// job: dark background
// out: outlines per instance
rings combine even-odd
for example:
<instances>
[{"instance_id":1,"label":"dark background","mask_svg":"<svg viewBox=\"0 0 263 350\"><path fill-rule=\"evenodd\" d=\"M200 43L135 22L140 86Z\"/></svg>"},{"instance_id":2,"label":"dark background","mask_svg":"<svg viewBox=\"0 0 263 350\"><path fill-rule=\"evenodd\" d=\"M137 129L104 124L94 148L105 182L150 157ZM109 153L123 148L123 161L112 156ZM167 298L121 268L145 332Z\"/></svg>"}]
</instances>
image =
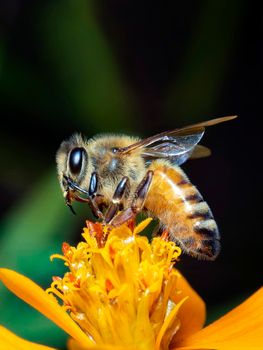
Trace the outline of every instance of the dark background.
<instances>
[{"instance_id":1,"label":"dark background","mask_svg":"<svg viewBox=\"0 0 263 350\"><path fill-rule=\"evenodd\" d=\"M0 147L1 161L0 184L1 197L0 248L1 266L12 268L30 277L46 289L52 276L61 273L62 262L49 263L49 255L60 251L61 243L65 240L73 244L78 241L87 215L83 208L79 208L79 216L73 217L65 207L56 178L55 153L61 141L77 130L90 137L96 133L112 131L145 137L169 129L221 116L238 114L237 120L208 129L202 143L214 151L210 158L187 162L183 168L212 208L222 234L222 252L215 262L203 262L184 256L178 266L208 304L208 320L213 319L238 303L258 288L262 282L262 205L261 139L262 59L262 21L259 10L250 1L179 1L163 2L113 0L109 1L27 1L11 0L1 2L0 88L1 114ZM62 348L66 337L54 326L1 288L0 322L18 334L32 340Z\"/></svg>"}]
</instances>

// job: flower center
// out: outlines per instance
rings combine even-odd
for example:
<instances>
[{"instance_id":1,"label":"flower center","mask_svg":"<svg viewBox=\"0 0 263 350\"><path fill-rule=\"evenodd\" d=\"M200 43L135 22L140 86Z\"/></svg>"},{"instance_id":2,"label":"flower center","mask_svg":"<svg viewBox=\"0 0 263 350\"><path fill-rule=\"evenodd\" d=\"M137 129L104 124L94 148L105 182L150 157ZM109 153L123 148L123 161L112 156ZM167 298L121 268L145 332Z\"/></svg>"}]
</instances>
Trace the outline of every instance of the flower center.
<instances>
[{"instance_id":1,"label":"flower center","mask_svg":"<svg viewBox=\"0 0 263 350\"><path fill-rule=\"evenodd\" d=\"M54 276L52 285L47 291L52 293L62 301L64 307L68 310L70 315L93 341L97 345L113 345L131 347L144 350L161 349L168 349L170 341L180 324L176 316L179 306L172 301L172 297L176 291L176 280L179 274L173 267L180 255L181 249L172 242L168 241L165 236L154 238L150 244L147 238L138 234L148 225L150 219L146 219L133 229L128 223L116 228L112 228L101 224L88 222L83 234L84 241L73 247L66 243L62 246L63 255L53 255L51 259L55 257L64 260L66 265L69 269L62 278Z\"/></svg>"}]
</instances>

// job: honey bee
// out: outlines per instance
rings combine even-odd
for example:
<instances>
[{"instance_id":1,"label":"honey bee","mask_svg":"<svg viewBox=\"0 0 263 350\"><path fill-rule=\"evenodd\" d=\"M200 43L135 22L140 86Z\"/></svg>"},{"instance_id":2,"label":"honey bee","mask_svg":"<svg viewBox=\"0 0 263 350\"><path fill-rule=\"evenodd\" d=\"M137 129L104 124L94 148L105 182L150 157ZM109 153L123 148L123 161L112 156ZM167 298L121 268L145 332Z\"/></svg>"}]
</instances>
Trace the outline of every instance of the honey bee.
<instances>
[{"instance_id":1,"label":"honey bee","mask_svg":"<svg viewBox=\"0 0 263 350\"><path fill-rule=\"evenodd\" d=\"M214 260L220 251L220 235L211 210L197 189L190 181L180 166L189 158L197 158L206 156L210 154L210 150L203 146L198 145L204 133L206 127L234 119L235 115L211 120L173 130L167 131L145 139L134 138L129 136L105 134L87 140L79 134L75 134L61 144L56 156L59 181L67 204L73 212L72 201L87 202L96 217L102 219L104 223L117 226L133 218L141 211L160 220L160 230L167 231L169 239L174 241L180 245L184 252L201 259Z\"/></svg>"}]
</instances>

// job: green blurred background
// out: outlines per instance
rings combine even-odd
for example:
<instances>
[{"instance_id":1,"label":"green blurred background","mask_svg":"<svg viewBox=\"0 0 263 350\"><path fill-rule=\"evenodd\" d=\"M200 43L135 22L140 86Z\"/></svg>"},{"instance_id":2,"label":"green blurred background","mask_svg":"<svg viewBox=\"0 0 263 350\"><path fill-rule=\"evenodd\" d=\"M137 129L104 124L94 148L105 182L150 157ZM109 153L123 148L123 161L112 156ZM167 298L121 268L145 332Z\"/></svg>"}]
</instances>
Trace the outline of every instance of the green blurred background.
<instances>
[{"instance_id":1,"label":"green blurred background","mask_svg":"<svg viewBox=\"0 0 263 350\"><path fill-rule=\"evenodd\" d=\"M61 141L77 130L89 136L103 132L121 132L144 137L169 129L220 116L238 114L239 120L209 129L202 142L213 150L213 157L187 163L183 167L211 206L222 233L222 252L216 262L203 262L184 256L179 267L208 304L208 320L213 320L252 293L262 282L261 186L262 178L259 150L261 145L261 110L260 101L262 93L262 30L260 14L251 2L234 0L157 2L122 0L94 1L74 0L36 1L7 0L1 2L0 86L1 116L0 145L1 162L0 183L1 194L0 251L0 265L14 269L28 276L45 288L49 285L52 275L62 274L63 267L60 261L49 262L49 255L60 251L62 241L77 242L89 211L82 206L78 208L78 216L74 217L65 206L56 178L55 153ZM65 349L66 335L50 322L13 296L1 286L0 323L18 334L31 340Z\"/></svg>"}]
</instances>

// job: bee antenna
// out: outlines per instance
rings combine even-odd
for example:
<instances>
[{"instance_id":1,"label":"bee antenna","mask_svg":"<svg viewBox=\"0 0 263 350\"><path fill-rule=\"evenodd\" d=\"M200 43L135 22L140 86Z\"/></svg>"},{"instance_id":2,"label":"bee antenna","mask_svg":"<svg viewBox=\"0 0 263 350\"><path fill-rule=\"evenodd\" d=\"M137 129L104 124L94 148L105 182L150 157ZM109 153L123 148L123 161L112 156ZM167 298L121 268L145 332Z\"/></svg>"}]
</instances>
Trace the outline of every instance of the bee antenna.
<instances>
[{"instance_id":1,"label":"bee antenna","mask_svg":"<svg viewBox=\"0 0 263 350\"><path fill-rule=\"evenodd\" d=\"M66 203L70 210L75 216L76 214L76 213L74 209L71 204L67 203Z\"/></svg>"}]
</instances>

